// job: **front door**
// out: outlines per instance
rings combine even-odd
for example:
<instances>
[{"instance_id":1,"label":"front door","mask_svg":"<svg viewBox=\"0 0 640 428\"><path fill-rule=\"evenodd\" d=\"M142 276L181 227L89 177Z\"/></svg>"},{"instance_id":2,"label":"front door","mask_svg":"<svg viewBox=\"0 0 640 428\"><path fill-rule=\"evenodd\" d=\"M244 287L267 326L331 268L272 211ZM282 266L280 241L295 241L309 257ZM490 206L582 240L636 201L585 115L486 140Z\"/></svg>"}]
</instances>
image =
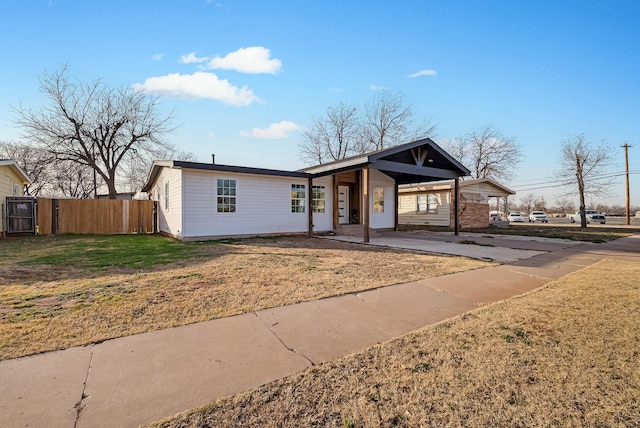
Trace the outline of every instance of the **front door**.
<instances>
[{"instance_id":1,"label":"front door","mask_svg":"<svg viewBox=\"0 0 640 428\"><path fill-rule=\"evenodd\" d=\"M349 186L338 186L338 224L349 224Z\"/></svg>"}]
</instances>

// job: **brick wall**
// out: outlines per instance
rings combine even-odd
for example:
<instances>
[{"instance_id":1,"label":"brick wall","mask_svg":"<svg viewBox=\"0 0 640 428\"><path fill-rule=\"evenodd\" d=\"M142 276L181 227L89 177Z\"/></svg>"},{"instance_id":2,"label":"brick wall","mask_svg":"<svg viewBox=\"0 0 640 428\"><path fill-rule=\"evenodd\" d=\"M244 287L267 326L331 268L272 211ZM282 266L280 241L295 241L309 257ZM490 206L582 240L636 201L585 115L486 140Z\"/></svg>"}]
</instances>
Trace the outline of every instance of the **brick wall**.
<instances>
[{"instance_id":1,"label":"brick wall","mask_svg":"<svg viewBox=\"0 0 640 428\"><path fill-rule=\"evenodd\" d=\"M460 205L460 226L462 229L479 228L485 228L489 226L489 205L485 203L463 202ZM453 204L450 212L451 218L452 227L455 223Z\"/></svg>"}]
</instances>

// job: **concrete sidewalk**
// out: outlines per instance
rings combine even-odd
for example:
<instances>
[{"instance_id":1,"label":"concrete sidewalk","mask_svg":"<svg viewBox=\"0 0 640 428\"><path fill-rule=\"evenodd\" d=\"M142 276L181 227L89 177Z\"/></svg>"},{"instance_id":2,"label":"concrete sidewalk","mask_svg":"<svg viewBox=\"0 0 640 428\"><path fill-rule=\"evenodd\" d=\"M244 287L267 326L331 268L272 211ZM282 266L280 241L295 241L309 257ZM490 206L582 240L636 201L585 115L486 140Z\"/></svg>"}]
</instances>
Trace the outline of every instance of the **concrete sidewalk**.
<instances>
[{"instance_id":1,"label":"concrete sidewalk","mask_svg":"<svg viewBox=\"0 0 640 428\"><path fill-rule=\"evenodd\" d=\"M338 358L425 326L460 314L482 305L524 293L605 258L617 257L640 262L640 235L605 244L560 246L554 251L546 252L509 264L391 286L364 292L272 309L170 329L116 339L92 345L0 362L0 413L3 427L133 427L169 416L304 370L312 365Z\"/></svg>"}]
</instances>

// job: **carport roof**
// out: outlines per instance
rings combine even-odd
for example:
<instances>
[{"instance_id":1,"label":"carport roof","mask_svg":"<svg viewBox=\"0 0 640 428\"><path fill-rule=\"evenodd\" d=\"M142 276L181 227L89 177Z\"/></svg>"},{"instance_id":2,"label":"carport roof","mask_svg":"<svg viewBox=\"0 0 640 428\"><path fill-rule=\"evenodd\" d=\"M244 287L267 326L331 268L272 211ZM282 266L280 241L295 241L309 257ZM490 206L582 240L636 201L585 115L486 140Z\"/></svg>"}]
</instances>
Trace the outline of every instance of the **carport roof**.
<instances>
[{"instance_id":1,"label":"carport roof","mask_svg":"<svg viewBox=\"0 0 640 428\"><path fill-rule=\"evenodd\" d=\"M470 174L470 171L430 139L426 138L401 145L316 166L303 169L299 171L312 174L316 176L323 176L360 169L366 166L379 170L393 178L397 184L406 184L458 178Z\"/></svg>"}]
</instances>

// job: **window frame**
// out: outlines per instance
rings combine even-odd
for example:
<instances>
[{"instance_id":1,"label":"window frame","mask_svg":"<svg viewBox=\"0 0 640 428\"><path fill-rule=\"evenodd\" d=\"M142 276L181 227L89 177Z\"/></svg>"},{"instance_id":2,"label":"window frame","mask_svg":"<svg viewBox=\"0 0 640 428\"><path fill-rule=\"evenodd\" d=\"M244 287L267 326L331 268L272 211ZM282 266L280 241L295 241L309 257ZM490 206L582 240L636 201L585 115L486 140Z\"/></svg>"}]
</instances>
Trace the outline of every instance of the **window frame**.
<instances>
[{"instance_id":1,"label":"window frame","mask_svg":"<svg viewBox=\"0 0 640 428\"><path fill-rule=\"evenodd\" d=\"M221 214L233 214L237 213L237 205L238 191L237 193L238 186L237 179L220 177L221 178L216 178L216 197L215 201L216 205L215 212ZM226 189L228 194L224 194ZM223 185L219 185L221 181ZM231 186L231 182L233 182L233 186ZM222 193L220 192L222 188Z\"/></svg>"},{"instance_id":2,"label":"window frame","mask_svg":"<svg viewBox=\"0 0 640 428\"><path fill-rule=\"evenodd\" d=\"M417 195L416 196L416 212L426 214L433 214L438 212L438 208L437 195L436 193L422 193ZM421 197L424 197L424 201L423 204L420 201ZM424 205L423 210L420 205ZM434 206L430 208L431 204ZM429 200L432 199L432 201Z\"/></svg>"},{"instance_id":3,"label":"window frame","mask_svg":"<svg viewBox=\"0 0 640 428\"><path fill-rule=\"evenodd\" d=\"M165 181L164 190L164 204L165 210L169 211L169 198L170 192L169 194L170 188L169 181Z\"/></svg>"},{"instance_id":4,"label":"window frame","mask_svg":"<svg viewBox=\"0 0 640 428\"><path fill-rule=\"evenodd\" d=\"M312 185L311 199L312 211L314 213L326 213L326 186L322 185ZM319 194L322 197L318 197ZM318 203L321 201L321 204Z\"/></svg>"},{"instance_id":5,"label":"window frame","mask_svg":"<svg viewBox=\"0 0 640 428\"><path fill-rule=\"evenodd\" d=\"M385 188L380 186L374 186L373 191L373 213L375 214L380 213L384 213L384 206Z\"/></svg>"},{"instance_id":6,"label":"window frame","mask_svg":"<svg viewBox=\"0 0 640 428\"><path fill-rule=\"evenodd\" d=\"M297 214L300 213L305 213L306 209L306 185L302 184L292 183L290 186L290 207L291 213Z\"/></svg>"}]
</instances>

